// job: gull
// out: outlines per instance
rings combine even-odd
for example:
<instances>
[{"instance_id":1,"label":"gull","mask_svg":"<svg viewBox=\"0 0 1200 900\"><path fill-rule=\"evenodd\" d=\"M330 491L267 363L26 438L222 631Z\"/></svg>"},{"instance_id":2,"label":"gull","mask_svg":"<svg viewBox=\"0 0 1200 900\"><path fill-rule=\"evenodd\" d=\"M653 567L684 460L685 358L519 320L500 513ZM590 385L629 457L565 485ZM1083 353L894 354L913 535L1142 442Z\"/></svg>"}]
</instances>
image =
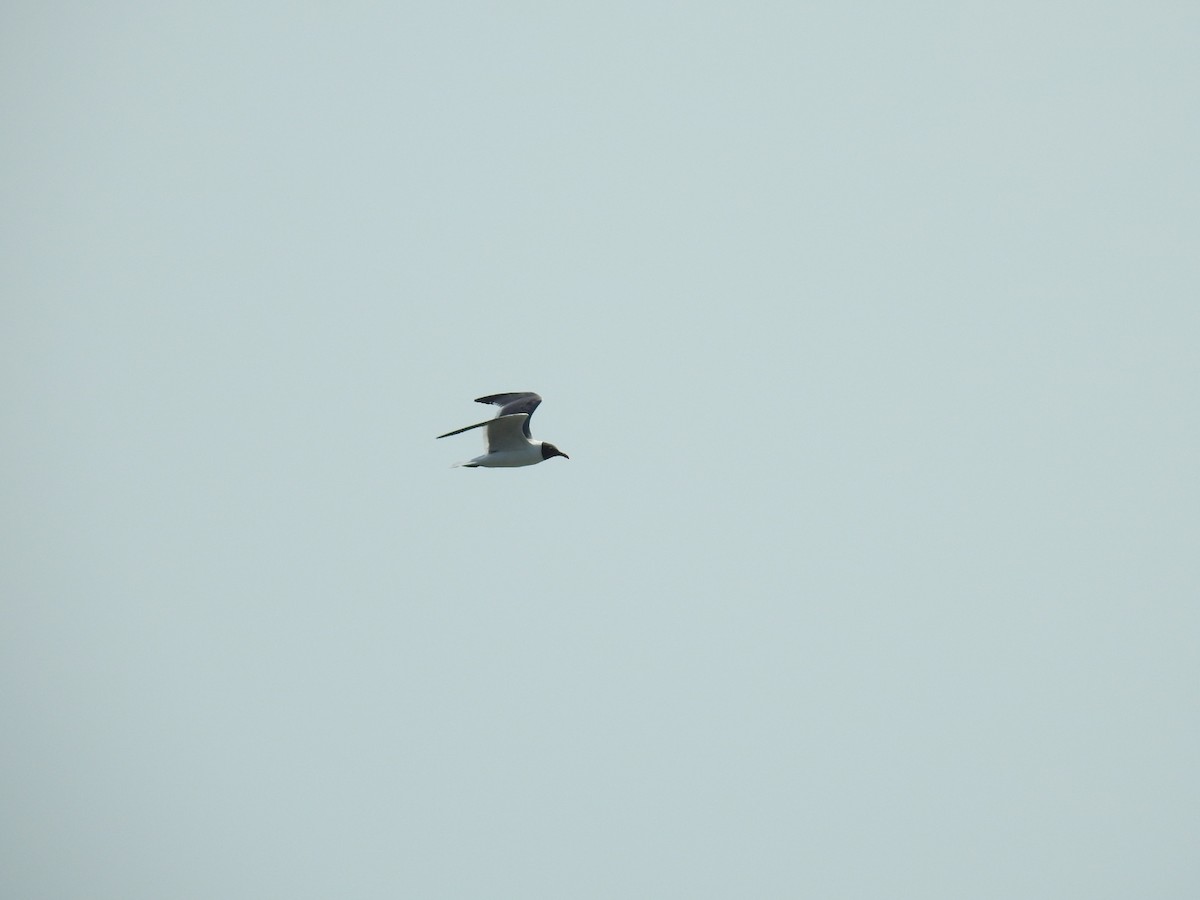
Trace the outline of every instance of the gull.
<instances>
[{"instance_id":1,"label":"gull","mask_svg":"<svg viewBox=\"0 0 1200 900\"><path fill-rule=\"evenodd\" d=\"M474 402L498 405L500 409L495 418L439 435L438 439L462 433L475 428L486 427L487 453L455 466L470 467L518 467L536 464L555 456L570 458L551 443L532 439L529 424L530 417L543 399L538 394L531 392L511 392L480 397Z\"/></svg>"}]
</instances>

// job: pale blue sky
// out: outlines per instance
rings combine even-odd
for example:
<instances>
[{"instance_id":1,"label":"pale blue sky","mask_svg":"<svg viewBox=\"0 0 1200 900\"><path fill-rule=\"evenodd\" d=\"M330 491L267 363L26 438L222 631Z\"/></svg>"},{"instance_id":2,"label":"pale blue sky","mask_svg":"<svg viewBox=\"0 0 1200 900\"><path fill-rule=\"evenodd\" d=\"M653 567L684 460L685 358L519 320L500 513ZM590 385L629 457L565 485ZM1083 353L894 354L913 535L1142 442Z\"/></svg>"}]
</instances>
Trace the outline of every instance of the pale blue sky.
<instances>
[{"instance_id":1,"label":"pale blue sky","mask_svg":"<svg viewBox=\"0 0 1200 900\"><path fill-rule=\"evenodd\" d=\"M1200 610L1200 413L1200 8L1193 3L607 4L8 4L0 31L5 527L0 640L0 884L6 897L103 900L310 898L1190 898L1200 894ZM489 415L472 397L515 389L543 394L533 431L572 456L525 470L450 469L479 451L479 436L432 437Z\"/></svg>"}]
</instances>

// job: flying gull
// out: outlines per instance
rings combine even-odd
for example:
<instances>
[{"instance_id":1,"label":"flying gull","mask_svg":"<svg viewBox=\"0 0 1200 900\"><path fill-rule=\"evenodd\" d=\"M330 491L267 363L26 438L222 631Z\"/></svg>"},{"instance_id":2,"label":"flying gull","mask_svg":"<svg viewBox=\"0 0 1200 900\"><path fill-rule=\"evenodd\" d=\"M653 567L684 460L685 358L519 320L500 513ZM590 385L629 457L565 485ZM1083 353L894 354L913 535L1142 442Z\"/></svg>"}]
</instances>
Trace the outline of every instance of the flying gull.
<instances>
[{"instance_id":1,"label":"flying gull","mask_svg":"<svg viewBox=\"0 0 1200 900\"><path fill-rule=\"evenodd\" d=\"M570 458L551 443L532 439L529 424L530 417L543 399L537 394L532 392L511 392L477 398L475 402L498 405L500 409L495 418L439 435L438 439L462 433L475 428L486 427L486 453L460 465L464 467L516 467L533 465L555 456Z\"/></svg>"}]
</instances>

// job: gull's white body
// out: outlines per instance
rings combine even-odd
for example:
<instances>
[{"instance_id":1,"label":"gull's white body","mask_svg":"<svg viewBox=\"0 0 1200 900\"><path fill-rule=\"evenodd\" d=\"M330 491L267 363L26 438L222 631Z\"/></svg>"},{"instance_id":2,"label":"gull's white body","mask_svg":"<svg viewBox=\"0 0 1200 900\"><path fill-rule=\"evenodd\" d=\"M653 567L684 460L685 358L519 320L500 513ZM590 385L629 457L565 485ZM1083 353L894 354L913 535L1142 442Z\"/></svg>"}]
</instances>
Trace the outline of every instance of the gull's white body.
<instances>
[{"instance_id":1,"label":"gull's white body","mask_svg":"<svg viewBox=\"0 0 1200 900\"><path fill-rule=\"evenodd\" d=\"M530 416L523 414L500 416L485 423L486 431L487 452L467 462L458 464L464 467L519 467L537 464L543 461L542 448L543 441L528 439L522 429Z\"/></svg>"},{"instance_id":2,"label":"gull's white body","mask_svg":"<svg viewBox=\"0 0 1200 900\"><path fill-rule=\"evenodd\" d=\"M530 447L497 452L490 452L474 458L466 463L460 463L455 465L466 467L517 467L537 464L543 461L540 448L540 442L530 442Z\"/></svg>"}]
</instances>

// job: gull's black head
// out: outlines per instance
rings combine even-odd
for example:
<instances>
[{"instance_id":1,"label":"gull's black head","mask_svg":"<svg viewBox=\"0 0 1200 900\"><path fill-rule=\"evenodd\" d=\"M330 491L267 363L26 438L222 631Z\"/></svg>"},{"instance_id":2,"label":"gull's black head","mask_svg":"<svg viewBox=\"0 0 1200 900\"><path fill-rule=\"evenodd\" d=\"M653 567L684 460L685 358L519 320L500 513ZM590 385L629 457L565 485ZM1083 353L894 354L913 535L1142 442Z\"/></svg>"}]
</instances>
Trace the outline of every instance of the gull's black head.
<instances>
[{"instance_id":1,"label":"gull's black head","mask_svg":"<svg viewBox=\"0 0 1200 900\"><path fill-rule=\"evenodd\" d=\"M561 451L551 443L543 442L541 445L542 460L547 460L555 456L560 456L569 459L569 456Z\"/></svg>"}]
</instances>

